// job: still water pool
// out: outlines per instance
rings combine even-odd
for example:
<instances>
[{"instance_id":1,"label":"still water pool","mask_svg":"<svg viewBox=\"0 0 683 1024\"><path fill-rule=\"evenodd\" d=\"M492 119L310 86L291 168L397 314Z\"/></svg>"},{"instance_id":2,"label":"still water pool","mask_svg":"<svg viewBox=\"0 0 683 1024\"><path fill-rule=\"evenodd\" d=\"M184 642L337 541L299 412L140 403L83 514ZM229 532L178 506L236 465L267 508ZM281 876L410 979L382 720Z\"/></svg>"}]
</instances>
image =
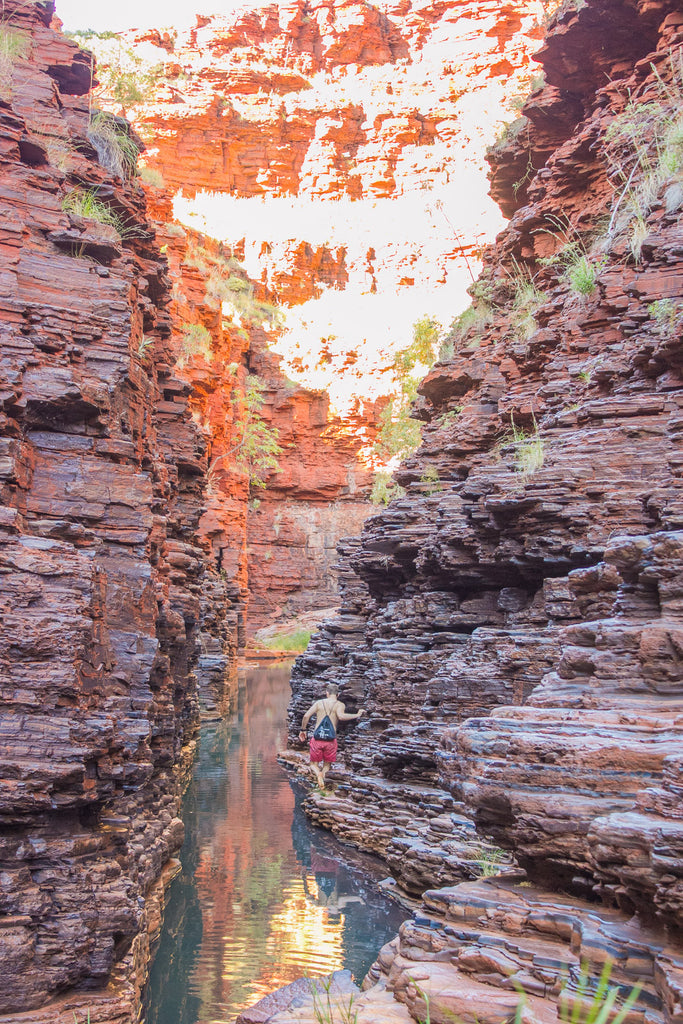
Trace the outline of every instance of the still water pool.
<instances>
[{"instance_id":1,"label":"still water pool","mask_svg":"<svg viewBox=\"0 0 683 1024\"><path fill-rule=\"evenodd\" d=\"M182 872L171 885L160 944L152 966L146 998L146 1024L228 1024L240 1011L274 989L304 975L316 975L347 967L360 982L382 945L394 935L407 915L376 886L386 871L308 824L301 807L303 793L294 788L275 757L286 741L286 710L290 695L288 666L250 669L241 674L235 712L225 721L205 725L193 777L184 800L185 843L181 852Z\"/></svg>"}]
</instances>

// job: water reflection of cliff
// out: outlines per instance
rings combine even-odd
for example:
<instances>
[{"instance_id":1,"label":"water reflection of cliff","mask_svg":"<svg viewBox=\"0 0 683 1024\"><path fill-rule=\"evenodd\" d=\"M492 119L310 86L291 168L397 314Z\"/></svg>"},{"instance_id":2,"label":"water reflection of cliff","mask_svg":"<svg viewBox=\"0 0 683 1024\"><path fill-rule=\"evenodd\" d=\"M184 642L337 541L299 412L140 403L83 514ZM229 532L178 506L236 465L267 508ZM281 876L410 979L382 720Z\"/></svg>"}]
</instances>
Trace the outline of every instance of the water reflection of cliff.
<instances>
[{"instance_id":1,"label":"water reflection of cliff","mask_svg":"<svg viewBox=\"0 0 683 1024\"><path fill-rule=\"evenodd\" d=\"M305 974L318 974L348 966L359 979L365 973L381 945L394 933L404 916L377 888L369 876L369 862L358 860L331 838L310 828L300 807L300 800L276 760L276 752L286 742L286 710L289 697L288 668L250 670L240 681L238 708L231 722L206 725L198 761L185 803L186 842L182 853L183 871L173 884L159 950L153 966L148 995L147 1024L189 1023L231 1021L237 1012L270 991Z\"/></svg>"}]
</instances>

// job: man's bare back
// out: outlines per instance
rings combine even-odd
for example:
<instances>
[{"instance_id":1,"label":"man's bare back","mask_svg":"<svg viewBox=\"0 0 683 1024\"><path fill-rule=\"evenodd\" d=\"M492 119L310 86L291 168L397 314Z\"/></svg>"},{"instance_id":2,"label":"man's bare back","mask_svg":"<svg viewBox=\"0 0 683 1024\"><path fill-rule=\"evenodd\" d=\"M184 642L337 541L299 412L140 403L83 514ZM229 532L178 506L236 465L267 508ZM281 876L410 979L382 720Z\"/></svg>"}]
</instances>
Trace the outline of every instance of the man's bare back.
<instances>
[{"instance_id":1,"label":"man's bare back","mask_svg":"<svg viewBox=\"0 0 683 1024\"><path fill-rule=\"evenodd\" d=\"M355 720L361 717L364 712L362 708L358 713L346 713L344 703L330 696L330 697L316 701L305 715L311 717L316 716L316 724L318 724L326 714L330 718L336 730L338 726L339 722Z\"/></svg>"},{"instance_id":2,"label":"man's bare back","mask_svg":"<svg viewBox=\"0 0 683 1024\"><path fill-rule=\"evenodd\" d=\"M325 716L329 717L336 732L340 722L356 720L360 718L365 710L361 708L357 713L347 713L344 705L337 697L337 685L329 684L326 698L314 702L303 716L299 738L302 743L306 740L306 730L310 719L315 716L316 726L320 724ZM310 745L310 759L319 785L324 788L327 771L336 758L337 748L337 740L317 740L313 738Z\"/></svg>"}]
</instances>

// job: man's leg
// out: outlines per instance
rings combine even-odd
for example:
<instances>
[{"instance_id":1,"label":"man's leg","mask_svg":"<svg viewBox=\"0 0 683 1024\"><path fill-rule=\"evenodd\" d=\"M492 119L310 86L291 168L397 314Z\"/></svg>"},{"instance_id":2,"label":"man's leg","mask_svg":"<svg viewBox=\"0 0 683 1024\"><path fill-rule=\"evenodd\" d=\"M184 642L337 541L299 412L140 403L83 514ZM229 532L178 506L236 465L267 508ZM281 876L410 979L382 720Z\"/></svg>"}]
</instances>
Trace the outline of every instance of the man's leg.
<instances>
[{"instance_id":1,"label":"man's leg","mask_svg":"<svg viewBox=\"0 0 683 1024\"><path fill-rule=\"evenodd\" d=\"M331 762L324 761L322 768L322 780L321 787L325 789L325 783L326 777L328 772L331 767Z\"/></svg>"},{"instance_id":2,"label":"man's leg","mask_svg":"<svg viewBox=\"0 0 683 1024\"><path fill-rule=\"evenodd\" d=\"M318 783L321 789L325 789L325 771L326 765L321 760L320 765L317 763L313 763L314 772L315 772ZM320 770L322 765L322 771Z\"/></svg>"}]
</instances>

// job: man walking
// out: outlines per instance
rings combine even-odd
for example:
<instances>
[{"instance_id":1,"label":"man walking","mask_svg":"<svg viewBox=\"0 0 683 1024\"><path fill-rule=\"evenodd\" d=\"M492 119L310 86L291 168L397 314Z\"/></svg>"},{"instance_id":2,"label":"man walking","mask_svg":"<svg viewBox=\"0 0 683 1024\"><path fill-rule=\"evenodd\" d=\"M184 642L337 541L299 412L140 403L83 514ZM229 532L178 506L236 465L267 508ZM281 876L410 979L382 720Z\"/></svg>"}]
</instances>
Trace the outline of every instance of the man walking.
<instances>
[{"instance_id":1,"label":"man walking","mask_svg":"<svg viewBox=\"0 0 683 1024\"><path fill-rule=\"evenodd\" d=\"M310 759L320 788L324 789L327 772L336 759L337 751L337 729L339 722L357 720L364 714L364 708L353 714L346 713L344 704L338 700L338 685L331 683L326 686L326 699L315 701L303 716L299 738L302 743L306 741L308 721L316 716L316 727L310 742Z\"/></svg>"}]
</instances>

